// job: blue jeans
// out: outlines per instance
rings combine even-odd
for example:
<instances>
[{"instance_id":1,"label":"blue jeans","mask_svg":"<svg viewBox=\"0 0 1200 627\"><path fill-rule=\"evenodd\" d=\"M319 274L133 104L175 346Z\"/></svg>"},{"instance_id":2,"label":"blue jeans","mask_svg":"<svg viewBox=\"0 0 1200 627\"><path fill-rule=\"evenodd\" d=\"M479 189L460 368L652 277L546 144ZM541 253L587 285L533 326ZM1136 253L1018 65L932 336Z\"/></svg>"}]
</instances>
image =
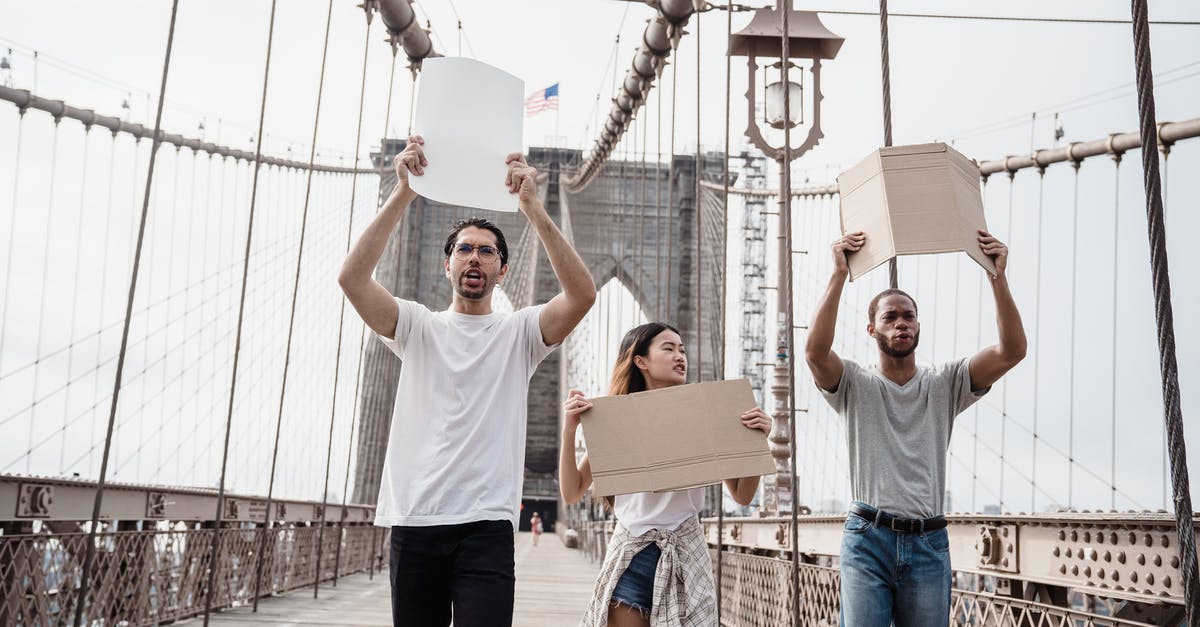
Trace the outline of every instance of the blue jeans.
<instances>
[{"instance_id":1,"label":"blue jeans","mask_svg":"<svg viewBox=\"0 0 1200 627\"><path fill-rule=\"evenodd\" d=\"M905 533L878 526L874 521L849 513L846 520L841 550L841 625L848 627L888 627L894 622L895 627L941 627L949 624L951 575L948 535L945 529L923 533Z\"/></svg>"},{"instance_id":2,"label":"blue jeans","mask_svg":"<svg viewBox=\"0 0 1200 627\"><path fill-rule=\"evenodd\" d=\"M620 603L640 612L643 616L647 616L652 608L653 588L658 561L662 551L655 543L651 543L633 557L630 563L618 580L611 597L611 601Z\"/></svg>"}]
</instances>

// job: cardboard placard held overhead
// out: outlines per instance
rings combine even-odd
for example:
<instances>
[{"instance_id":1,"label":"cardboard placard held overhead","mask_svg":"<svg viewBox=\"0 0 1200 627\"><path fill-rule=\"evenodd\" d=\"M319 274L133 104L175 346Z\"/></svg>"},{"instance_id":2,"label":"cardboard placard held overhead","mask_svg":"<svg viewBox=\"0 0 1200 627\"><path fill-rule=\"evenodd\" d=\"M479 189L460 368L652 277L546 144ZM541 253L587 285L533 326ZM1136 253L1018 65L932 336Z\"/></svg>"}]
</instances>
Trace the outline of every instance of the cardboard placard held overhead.
<instances>
[{"instance_id":1,"label":"cardboard placard held overhead","mask_svg":"<svg viewBox=\"0 0 1200 627\"><path fill-rule=\"evenodd\" d=\"M422 197L442 203L489 210L517 212L517 194L510 194L504 184L507 169L505 158L509 153L522 151L524 82L508 73L473 59L443 57L424 59L419 77L414 117L414 133L422 136L428 165L421 176L410 176L410 186Z\"/></svg>"},{"instance_id":2,"label":"cardboard placard held overhead","mask_svg":"<svg viewBox=\"0 0 1200 627\"><path fill-rule=\"evenodd\" d=\"M590 399L594 407L581 417L596 493L601 496L688 488L715 483L724 479L768 474L776 471L766 436L761 431L748 429L741 423L740 415L756 405L749 381L738 379L676 386L657 390Z\"/></svg>"},{"instance_id":3,"label":"cardboard placard held overhead","mask_svg":"<svg viewBox=\"0 0 1200 627\"><path fill-rule=\"evenodd\" d=\"M861 250L847 255L852 282L895 256L926 253L965 252L990 274L995 275L994 261L979 248L977 230L986 228L980 188L980 170L978 164L942 142L881 148L838 176L842 233L864 231L866 240Z\"/></svg>"}]
</instances>

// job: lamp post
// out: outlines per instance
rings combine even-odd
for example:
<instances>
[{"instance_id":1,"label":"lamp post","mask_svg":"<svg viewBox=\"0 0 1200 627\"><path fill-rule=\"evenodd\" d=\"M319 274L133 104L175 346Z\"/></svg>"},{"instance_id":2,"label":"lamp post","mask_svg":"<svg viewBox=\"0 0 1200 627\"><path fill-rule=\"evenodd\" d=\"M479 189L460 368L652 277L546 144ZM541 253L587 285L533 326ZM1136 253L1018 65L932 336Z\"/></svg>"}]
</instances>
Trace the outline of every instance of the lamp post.
<instances>
[{"instance_id":1,"label":"lamp post","mask_svg":"<svg viewBox=\"0 0 1200 627\"><path fill-rule=\"evenodd\" d=\"M772 390L774 398L773 425L770 437L772 454L776 464L774 508L777 513L795 508L791 458L794 370L793 325L791 311L792 293L790 265L791 241L790 163L816 145L823 136L820 126L820 73L822 60L835 58L844 40L826 29L815 12L791 10L791 0L777 0L775 8L756 9L749 25L731 36L729 55L748 57L748 122L745 134L755 146L777 162L780 170L778 275L777 284L779 333ZM783 144L775 147L768 142L757 118L757 80L761 58L768 72L777 72L779 81L766 82L763 93L765 115L761 123L784 132ZM793 64L792 59L808 60L811 79L811 119L807 136L800 146L791 146L791 130L804 122L804 68ZM790 80L789 69L800 69L800 82Z\"/></svg>"}]
</instances>

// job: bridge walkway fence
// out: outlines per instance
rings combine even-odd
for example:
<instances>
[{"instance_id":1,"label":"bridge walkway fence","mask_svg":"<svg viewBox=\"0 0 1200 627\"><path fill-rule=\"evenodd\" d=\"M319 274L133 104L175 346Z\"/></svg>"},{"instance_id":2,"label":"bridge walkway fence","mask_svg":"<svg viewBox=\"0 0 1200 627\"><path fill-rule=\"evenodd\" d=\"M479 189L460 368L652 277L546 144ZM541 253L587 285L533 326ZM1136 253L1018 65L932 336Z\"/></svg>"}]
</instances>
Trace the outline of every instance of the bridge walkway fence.
<instances>
[{"instance_id":1,"label":"bridge walkway fence","mask_svg":"<svg viewBox=\"0 0 1200 627\"><path fill-rule=\"evenodd\" d=\"M1173 516L1164 512L1069 512L1052 515L995 515L961 514L948 516L954 578L951 607L951 624L1008 627L1147 627L1151 625L1184 625L1185 615ZM721 553L721 625L748 627L787 625L791 621L793 603L800 603L800 625L819 627L838 625L840 585L838 555L844 518L840 516L798 516L799 586L791 587L791 517L725 518ZM587 508L576 507L561 520L568 530L563 533L592 561L602 560L615 523L610 519L587 520ZM716 573L718 519L703 519Z\"/></svg>"},{"instance_id":2,"label":"bridge walkway fence","mask_svg":"<svg viewBox=\"0 0 1200 627\"><path fill-rule=\"evenodd\" d=\"M85 624L157 625L204 614L210 567L215 490L110 485L100 530L95 536L94 578L84 610ZM264 529L266 499L232 494L227 497L228 516L221 525L213 610L253 604L260 559L264 561L258 589L260 598L307 587L358 572L377 573L387 565L388 533L373 526L373 507L323 505L318 501L272 501L274 528ZM88 534L86 510L96 487L93 482L1 476L0 501L17 505L0 518L0 626L22 627L71 625L77 603ZM320 564L317 543L323 537Z\"/></svg>"}]
</instances>

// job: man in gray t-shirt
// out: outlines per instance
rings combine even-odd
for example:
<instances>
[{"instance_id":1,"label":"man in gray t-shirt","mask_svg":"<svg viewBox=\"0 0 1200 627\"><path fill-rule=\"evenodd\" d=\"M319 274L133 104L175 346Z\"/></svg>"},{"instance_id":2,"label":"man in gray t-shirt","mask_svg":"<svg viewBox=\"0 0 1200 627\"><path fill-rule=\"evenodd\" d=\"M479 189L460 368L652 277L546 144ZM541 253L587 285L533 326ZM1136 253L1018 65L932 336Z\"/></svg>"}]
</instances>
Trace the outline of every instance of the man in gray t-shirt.
<instances>
[{"instance_id":1,"label":"man in gray t-shirt","mask_svg":"<svg viewBox=\"0 0 1200 627\"><path fill-rule=\"evenodd\" d=\"M998 343L966 358L931 367L917 366L914 354L920 335L916 301L902 290L888 289L873 298L869 306L867 332L878 344L880 365L873 369L839 357L832 349L841 293L849 272L845 254L859 250L865 241L863 232L849 233L833 242L834 271L810 325L805 355L817 387L846 423L853 500L845 526L840 559L842 624L857 627L919 627L949 624L951 572L943 506L946 460L954 418L986 393L994 383L1024 357L1027 341L1006 277L1007 247L984 230L978 233L980 249L995 260L996 273L991 282L997 311Z\"/></svg>"}]
</instances>

